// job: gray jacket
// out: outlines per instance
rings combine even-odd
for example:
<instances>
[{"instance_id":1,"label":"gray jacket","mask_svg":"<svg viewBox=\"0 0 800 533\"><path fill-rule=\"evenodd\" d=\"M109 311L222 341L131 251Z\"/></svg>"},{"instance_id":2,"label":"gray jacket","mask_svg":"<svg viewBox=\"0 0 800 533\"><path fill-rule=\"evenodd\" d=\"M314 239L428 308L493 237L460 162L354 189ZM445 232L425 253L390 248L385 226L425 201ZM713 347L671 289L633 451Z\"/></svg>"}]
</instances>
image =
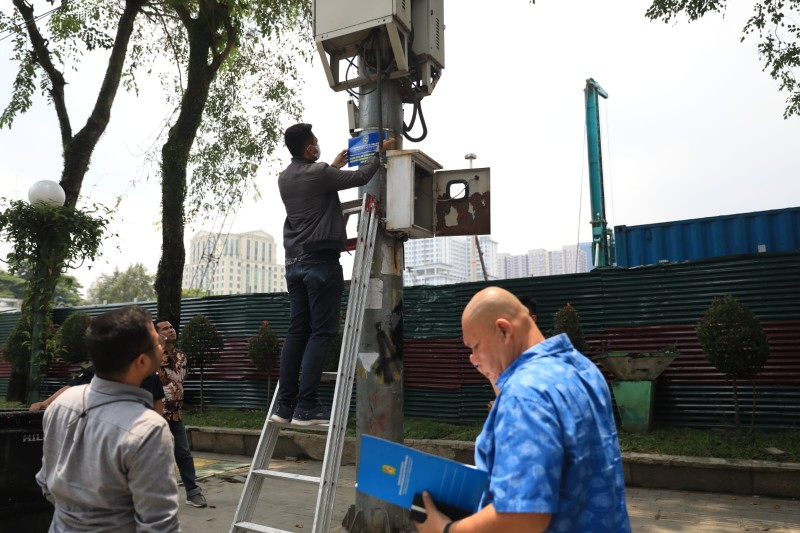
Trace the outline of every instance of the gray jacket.
<instances>
[{"instance_id":1,"label":"gray jacket","mask_svg":"<svg viewBox=\"0 0 800 533\"><path fill-rule=\"evenodd\" d=\"M151 409L152 395L143 389L94 376L91 384L71 387L47 408L43 419L44 435L42 467L35 478L45 494L56 506L49 533L88 531L98 533L170 533L180 531L178 520L178 491L174 472L173 437L164 418Z\"/></svg>"},{"instance_id":2,"label":"gray jacket","mask_svg":"<svg viewBox=\"0 0 800 533\"><path fill-rule=\"evenodd\" d=\"M302 158L293 158L290 164L280 175L278 181L279 189L287 214L284 226L283 237L286 258L293 258L305 253L322 250L342 250L346 244L346 234L344 218L338 195L338 191L364 185L370 181L380 166L378 155L370 159L356 170L350 171L338 169L323 162L312 162Z\"/></svg>"}]
</instances>

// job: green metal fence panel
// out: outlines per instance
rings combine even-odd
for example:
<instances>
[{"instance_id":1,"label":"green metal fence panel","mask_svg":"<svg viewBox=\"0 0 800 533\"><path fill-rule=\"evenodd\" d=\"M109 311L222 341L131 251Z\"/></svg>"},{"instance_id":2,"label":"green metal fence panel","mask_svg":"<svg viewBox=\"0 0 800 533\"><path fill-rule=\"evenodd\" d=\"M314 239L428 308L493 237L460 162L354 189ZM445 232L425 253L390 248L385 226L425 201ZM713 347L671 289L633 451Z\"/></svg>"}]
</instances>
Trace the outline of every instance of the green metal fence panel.
<instances>
[{"instance_id":1,"label":"green metal fence panel","mask_svg":"<svg viewBox=\"0 0 800 533\"><path fill-rule=\"evenodd\" d=\"M678 264L669 264L627 269L604 269L582 274L504 280L488 283L468 283L436 287L410 287L404 290L404 336L412 339L457 338L461 336L460 312L475 293L489 285L500 286L517 295L533 296L538 302L537 321L543 332L552 328L552 315L567 302L571 303L578 310L584 333L596 333L607 327L622 326L696 323L715 296L731 294L750 307L761 320L800 319L800 253L762 254Z\"/></svg>"}]
</instances>

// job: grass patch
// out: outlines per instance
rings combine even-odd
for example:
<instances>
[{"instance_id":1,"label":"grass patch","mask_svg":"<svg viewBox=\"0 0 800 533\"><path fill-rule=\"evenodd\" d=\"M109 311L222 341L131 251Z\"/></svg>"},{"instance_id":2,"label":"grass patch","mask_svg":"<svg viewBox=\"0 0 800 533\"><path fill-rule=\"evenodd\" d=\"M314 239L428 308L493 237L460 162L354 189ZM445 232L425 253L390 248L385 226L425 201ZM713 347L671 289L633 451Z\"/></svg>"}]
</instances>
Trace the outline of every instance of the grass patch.
<instances>
[{"instance_id":1,"label":"grass patch","mask_svg":"<svg viewBox=\"0 0 800 533\"><path fill-rule=\"evenodd\" d=\"M774 456L764 450L768 447L778 448L788 454L787 461L800 462L800 430L772 431L756 431L749 435L730 429L699 429L662 427L645 434L639 434L620 432L620 444L622 451L633 452L733 459L775 460Z\"/></svg>"},{"instance_id":2,"label":"grass patch","mask_svg":"<svg viewBox=\"0 0 800 533\"><path fill-rule=\"evenodd\" d=\"M245 429L261 429L264 424L266 416L266 410L207 408L201 413L199 408L191 407L186 407L184 411L183 420L186 425L219 427Z\"/></svg>"},{"instance_id":3,"label":"grass patch","mask_svg":"<svg viewBox=\"0 0 800 533\"><path fill-rule=\"evenodd\" d=\"M763 450L768 447L777 448L789 454L785 461L800 462L800 429L781 431L759 431L749 435L726 429L711 429L707 430L667 427L662 427L645 434L619 432L621 451L645 453L736 459L776 460L774 456ZM197 408L188 407L184 417L186 425L255 429L262 429L266 414L266 410L249 410L208 408L201 414ZM404 424L404 434L406 439L432 439L474 441L482 427L482 423L459 425L424 419L405 419ZM355 436L355 417L349 416L347 436Z\"/></svg>"},{"instance_id":4,"label":"grass patch","mask_svg":"<svg viewBox=\"0 0 800 533\"><path fill-rule=\"evenodd\" d=\"M0 400L0 409L16 409L25 408L26 406L24 403L20 402L11 402L4 400Z\"/></svg>"}]
</instances>

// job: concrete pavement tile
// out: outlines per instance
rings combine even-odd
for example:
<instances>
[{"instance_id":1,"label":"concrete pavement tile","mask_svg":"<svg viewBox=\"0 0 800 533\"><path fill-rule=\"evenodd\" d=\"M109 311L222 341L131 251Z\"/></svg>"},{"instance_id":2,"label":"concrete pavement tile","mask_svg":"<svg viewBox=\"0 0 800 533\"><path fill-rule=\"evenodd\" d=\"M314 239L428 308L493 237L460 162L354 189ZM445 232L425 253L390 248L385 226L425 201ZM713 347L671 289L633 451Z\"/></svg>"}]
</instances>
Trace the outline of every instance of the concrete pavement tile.
<instances>
[{"instance_id":1,"label":"concrete pavement tile","mask_svg":"<svg viewBox=\"0 0 800 533\"><path fill-rule=\"evenodd\" d=\"M767 498L730 494L627 487L626 495L633 531L639 533L737 533L742 531L780 533L800 533L800 502L796 499ZM291 531L306 532L312 527L316 486L283 480L266 479L252 521ZM244 485L235 481L235 477L248 475L245 469L229 471L200 482L209 504L209 508L201 509L182 504L179 515L183 532L228 532ZM347 509L355 500L355 486L356 470L354 464L341 467L332 523L332 531L338 531ZM296 461L274 460L271 468L308 475L319 475L322 463L318 461ZM249 462L249 457L196 452L195 457Z\"/></svg>"}]
</instances>

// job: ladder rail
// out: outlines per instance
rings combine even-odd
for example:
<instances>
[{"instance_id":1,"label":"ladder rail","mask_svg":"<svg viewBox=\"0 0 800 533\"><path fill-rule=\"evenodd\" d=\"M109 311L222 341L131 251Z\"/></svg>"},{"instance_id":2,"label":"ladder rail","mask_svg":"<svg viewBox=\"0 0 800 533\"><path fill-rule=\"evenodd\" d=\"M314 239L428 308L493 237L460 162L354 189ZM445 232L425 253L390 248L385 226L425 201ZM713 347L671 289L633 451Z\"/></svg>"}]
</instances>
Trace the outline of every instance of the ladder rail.
<instances>
[{"instance_id":1,"label":"ladder rail","mask_svg":"<svg viewBox=\"0 0 800 533\"><path fill-rule=\"evenodd\" d=\"M251 464L251 468L245 482L229 533L240 531L236 524L243 521L248 521L253 515L264 480L264 476L254 476L252 471L267 468L271 460L277 441L279 430L272 425L270 418L275 409L277 402L279 387L279 382L275 389L261 434Z\"/></svg>"},{"instance_id":2,"label":"ladder rail","mask_svg":"<svg viewBox=\"0 0 800 533\"><path fill-rule=\"evenodd\" d=\"M366 302L378 223L377 214L377 207L371 197L365 196L361 214L360 226L364 231L359 233L348 301L348 313L345 324L346 340L343 344L340 354L339 369L333 402L335 409L326 445L312 531L316 533L324 533L329 531L336 491L350 403L355 373L357 354L363 323L363 318Z\"/></svg>"},{"instance_id":3,"label":"ladder rail","mask_svg":"<svg viewBox=\"0 0 800 533\"><path fill-rule=\"evenodd\" d=\"M356 212L360 213L355 255L338 369L330 422L327 426L328 434L314 512L313 533L327 533L330 528L352 392L354 383L358 349L369 287L369 282L377 232L379 224L377 200L366 193L361 201L347 202L344 211L346 216ZM276 387L243 490L229 532L236 533L247 531L281 531L267 526L253 523L251 519L256 508L264 480L268 477L287 477L287 474L278 474L268 469L275 449L280 431L288 425L272 422L270 419L276 408L280 382ZM297 480L314 481L310 476L295 476Z\"/></svg>"}]
</instances>

